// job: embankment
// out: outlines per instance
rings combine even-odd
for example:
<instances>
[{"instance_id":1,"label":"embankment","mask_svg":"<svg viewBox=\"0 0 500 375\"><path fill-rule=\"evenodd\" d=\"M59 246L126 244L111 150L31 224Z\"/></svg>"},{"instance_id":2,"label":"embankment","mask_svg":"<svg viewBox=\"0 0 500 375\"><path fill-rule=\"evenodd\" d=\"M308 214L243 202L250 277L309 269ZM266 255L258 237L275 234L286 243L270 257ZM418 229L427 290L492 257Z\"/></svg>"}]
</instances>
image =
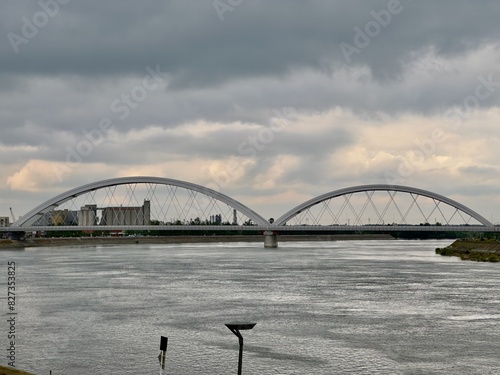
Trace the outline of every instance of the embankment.
<instances>
[{"instance_id":1,"label":"embankment","mask_svg":"<svg viewBox=\"0 0 500 375\"><path fill-rule=\"evenodd\" d=\"M500 262L500 243L495 240L467 240L461 239L456 241L444 248L437 248L435 253L445 256L457 256L464 260L482 261L491 262Z\"/></svg>"},{"instance_id":2,"label":"embankment","mask_svg":"<svg viewBox=\"0 0 500 375\"><path fill-rule=\"evenodd\" d=\"M141 244L161 244L184 243L204 243L227 242L264 242L264 237L261 235L215 235L213 236L168 236L116 237L76 237L54 238L39 238L27 239L22 241L4 240L0 240L0 249L20 249L33 247L78 246L126 245ZM278 235L279 242L294 241L325 241L348 240L390 240L394 239L392 236L384 234L336 234L332 235Z\"/></svg>"},{"instance_id":3,"label":"embankment","mask_svg":"<svg viewBox=\"0 0 500 375\"><path fill-rule=\"evenodd\" d=\"M0 375L33 375L33 374L22 371L9 367L5 367L0 365Z\"/></svg>"}]
</instances>

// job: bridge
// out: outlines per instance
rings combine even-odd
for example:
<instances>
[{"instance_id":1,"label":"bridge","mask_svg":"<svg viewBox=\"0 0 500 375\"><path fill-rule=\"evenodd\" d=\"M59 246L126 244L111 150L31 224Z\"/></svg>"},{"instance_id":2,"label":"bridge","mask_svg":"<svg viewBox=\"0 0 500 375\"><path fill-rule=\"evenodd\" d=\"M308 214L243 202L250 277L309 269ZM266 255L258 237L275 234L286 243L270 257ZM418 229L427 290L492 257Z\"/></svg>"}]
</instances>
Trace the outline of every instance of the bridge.
<instances>
[{"instance_id":1,"label":"bridge","mask_svg":"<svg viewBox=\"0 0 500 375\"><path fill-rule=\"evenodd\" d=\"M478 213L456 201L436 193L408 186L377 184L349 187L329 192L302 203L276 219L267 219L240 202L215 190L185 181L159 177L140 176L108 179L81 186L58 195L37 206L6 228L0 228L0 232L11 233L62 231L112 232L137 231L167 231L242 232L263 232L265 247L276 247L278 233L307 233L364 232L368 233L407 232L495 232L498 228Z\"/></svg>"}]
</instances>

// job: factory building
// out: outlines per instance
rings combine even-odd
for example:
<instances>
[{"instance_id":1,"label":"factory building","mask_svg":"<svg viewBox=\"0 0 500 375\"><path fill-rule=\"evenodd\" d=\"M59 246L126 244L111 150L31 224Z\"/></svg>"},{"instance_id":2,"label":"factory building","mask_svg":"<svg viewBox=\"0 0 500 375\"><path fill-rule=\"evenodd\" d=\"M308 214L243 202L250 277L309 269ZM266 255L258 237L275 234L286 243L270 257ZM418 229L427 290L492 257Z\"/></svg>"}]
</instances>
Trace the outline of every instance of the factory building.
<instances>
[{"instance_id":1,"label":"factory building","mask_svg":"<svg viewBox=\"0 0 500 375\"><path fill-rule=\"evenodd\" d=\"M6 227L10 226L9 217L0 217L0 227Z\"/></svg>"},{"instance_id":2,"label":"factory building","mask_svg":"<svg viewBox=\"0 0 500 375\"><path fill-rule=\"evenodd\" d=\"M102 217L99 225L150 225L150 201L145 199L143 206L139 207L107 207L102 209Z\"/></svg>"},{"instance_id":3,"label":"factory building","mask_svg":"<svg viewBox=\"0 0 500 375\"><path fill-rule=\"evenodd\" d=\"M97 225L97 205L86 205L82 207L81 208L79 212L78 210L78 225L81 226L92 226Z\"/></svg>"},{"instance_id":4,"label":"factory building","mask_svg":"<svg viewBox=\"0 0 500 375\"><path fill-rule=\"evenodd\" d=\"M78 211L73 211L66 209L62 210L54 210L49 213L50 215L49 221L50 225L57 226L68 226L77 225L78 221Z\"/></svg>"}]
</instances>

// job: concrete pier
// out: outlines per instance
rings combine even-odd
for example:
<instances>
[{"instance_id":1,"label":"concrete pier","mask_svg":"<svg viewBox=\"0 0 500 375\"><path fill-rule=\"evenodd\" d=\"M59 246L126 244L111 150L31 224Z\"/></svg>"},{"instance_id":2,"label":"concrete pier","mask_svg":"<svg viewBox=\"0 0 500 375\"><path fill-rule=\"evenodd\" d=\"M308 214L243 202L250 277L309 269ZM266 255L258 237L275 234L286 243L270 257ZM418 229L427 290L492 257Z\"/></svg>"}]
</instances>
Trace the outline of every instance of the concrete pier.
<instances>
[{"instance_id":1,"label":"concrete pier","mask_svg":"<svg viewBox=\"0 0 500 375\"><path fill-rule=\"evenodd\" d=\"M272 231L264 231L264 247L267 248L277 248L278 246L278 242L277 233Z\"/></svg>"}]
</instances>

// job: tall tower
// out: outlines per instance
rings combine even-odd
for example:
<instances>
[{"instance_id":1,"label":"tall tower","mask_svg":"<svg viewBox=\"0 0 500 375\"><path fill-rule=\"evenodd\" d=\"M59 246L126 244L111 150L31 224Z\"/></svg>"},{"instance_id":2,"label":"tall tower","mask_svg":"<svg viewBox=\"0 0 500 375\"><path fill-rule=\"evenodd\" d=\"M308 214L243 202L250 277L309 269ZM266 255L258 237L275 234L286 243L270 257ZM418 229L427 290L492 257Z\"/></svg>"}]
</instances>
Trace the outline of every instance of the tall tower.
<instances>
[{"instance_id":1,"label":"tall tower","mask_svg":"<svg viewBox=\"0 0 500 375\"><path fill-rule=\"evenodd\" d=\"M142 225L150 225L151 217L151 209L150 200L144 200L143 209L143 220Z\"/></svg>"},{"instance_id":2,"label":"tall tower","mask_svg":"<svg viewBox=\"0 0 500 375\"><path fill-rule=\"evenodd\" d=\"M97 225L97 219L96 215L97 213L97 205L86 205L82 207L81 206L80 212L79 210L77 214L78 224L80 226L92 226Z\"/></svg>"}]
</instances>

